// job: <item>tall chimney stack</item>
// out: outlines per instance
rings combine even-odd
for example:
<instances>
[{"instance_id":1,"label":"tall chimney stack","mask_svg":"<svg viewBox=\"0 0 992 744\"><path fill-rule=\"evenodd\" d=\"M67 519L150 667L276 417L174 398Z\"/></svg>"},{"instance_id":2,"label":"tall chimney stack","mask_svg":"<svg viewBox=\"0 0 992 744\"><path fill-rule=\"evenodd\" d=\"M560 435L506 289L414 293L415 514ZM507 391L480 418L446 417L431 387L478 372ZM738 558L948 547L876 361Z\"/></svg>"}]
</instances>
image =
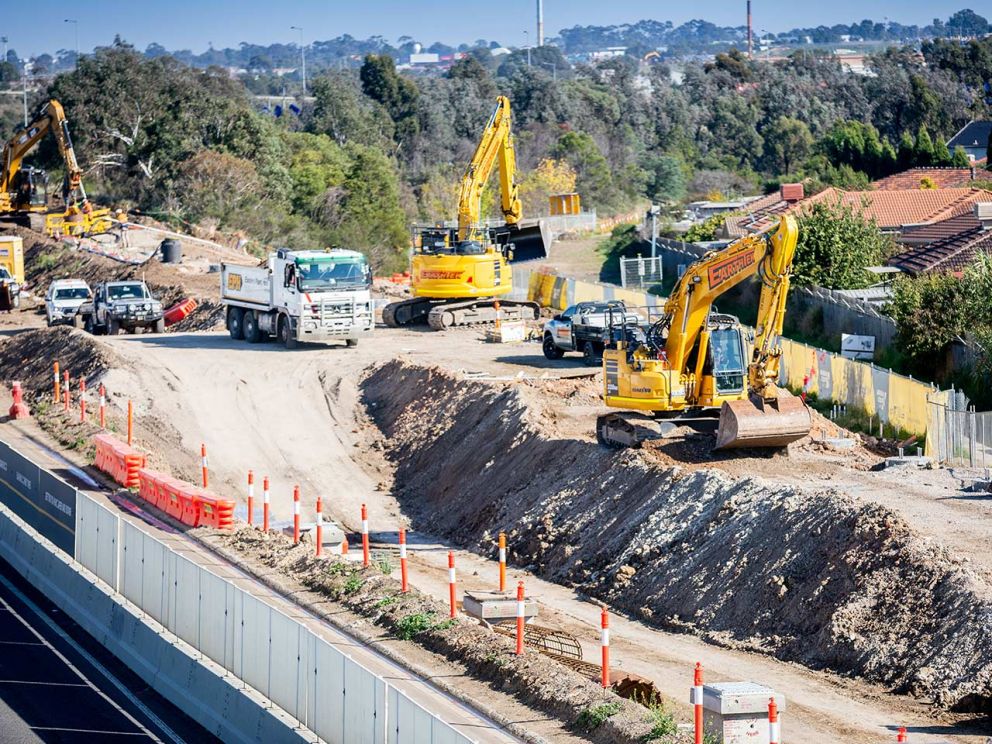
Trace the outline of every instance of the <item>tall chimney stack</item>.
<instances>
[{"instance_id":1,"label":"tall chimney stack","mask_svg":"<svg viewBox=\"0 0 992 744\"><path fill-rule=\"evenodd\" d=\"M747 0L747 34L748 54L749 58L753 59L753 47L752 24L752 19L751 0Z\"/></svg>"},{"instance_id":2,"label":"tall chimney stack","mask_svg":"<svg viewBox=\"0 0 992 744\"><path fill-rule=\"evenodd\" d=\"M543 0L537 0L537 46L539 47L543 46L544 40L544 30L543 7Z\"/></svg>"}]
</instances>

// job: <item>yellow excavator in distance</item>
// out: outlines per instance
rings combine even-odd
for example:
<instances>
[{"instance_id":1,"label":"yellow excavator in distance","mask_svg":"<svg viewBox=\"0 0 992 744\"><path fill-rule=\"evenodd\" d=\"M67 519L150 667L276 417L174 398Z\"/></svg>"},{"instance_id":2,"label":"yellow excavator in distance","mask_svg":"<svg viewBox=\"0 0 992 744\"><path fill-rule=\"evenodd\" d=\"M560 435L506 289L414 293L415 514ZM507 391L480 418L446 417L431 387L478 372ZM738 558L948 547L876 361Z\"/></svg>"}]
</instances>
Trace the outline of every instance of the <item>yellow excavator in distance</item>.
<instances>
[{"instance_id":1,"label":"yellow excavator in distance","mask_svg":"<svg viewBox=\"0 0 992 744\"><path fill-rule=\"evenodd\" d=\"M781 349L777 342L781 334L792 264L798 238L798 228L794 216L783 216L773 234L752 234L738 239L721 250L709 253L690 267L674 286L659 320L646 326L631 321L630 313L618 313L617 322L609 321L613 348L604 349L604 402L610 407L647 413L608 413L597 420L597 439L609 446L638 446L645 439L662 438L681 425L704 430L716 423L716 448L783 447L810 434L812 419L804 401L777 387ZM762 283L750 362L745 365L748 343L737 317L715 313L712 306L716 298L756 273ZM712 415L719 409L719 421Z\"/></svg>"},{"instance_id":2,"label":"yellow excavator in distance","mask_svg":"<svg viewBox=\"0 0 992 744\"><path fill-rule=\"evenodd\" d=\"M435 331L454 326L495 322L497 299L502 320L537 319L539 310L537 303L502 299L512 291L511 261L545 258L547 250L540 226L526 227L521 226L522 207L515 178L516 165L511 124L510 99L500 96L460 186L457 228L435 226L415 228L411 272L411 299L389 304L383 310L383 321L393 328L426 320ZM498 163L501 205L505 224L495 229L480 225L481 199L493 169Z\"/></svg>"},{"instance_id":3,"label":"yellow excavator in distance","mask_svg":"<svg viewBox=\"0 0 992 744\"><path fill-rule=\"evenodd\" d=\"M0 218L28 224L32 213L46 213L46 232L52 236L69 235L76 236L105 232L111 228L110 209L94 209L88 200L82 182L82 172L77 162L64 111L59 101L52 99L42 104L27 127L19 130L4 144L0 174ZM47 196L47 176L39 169L22 166L22 161L50 130L55 136L66 170L62 188L64 211L50 211Z\"/></svg>"}]
</instances>

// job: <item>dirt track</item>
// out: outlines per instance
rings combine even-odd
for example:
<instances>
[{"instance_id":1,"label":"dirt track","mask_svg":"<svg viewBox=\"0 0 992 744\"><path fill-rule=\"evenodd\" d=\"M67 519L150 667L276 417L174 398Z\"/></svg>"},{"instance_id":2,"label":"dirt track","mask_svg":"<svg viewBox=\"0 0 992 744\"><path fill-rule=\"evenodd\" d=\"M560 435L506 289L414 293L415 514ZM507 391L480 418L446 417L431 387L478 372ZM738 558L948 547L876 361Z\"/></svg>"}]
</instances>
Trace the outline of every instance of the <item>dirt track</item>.
<instances>
[{"instance_id":1,"label":"dirt track","mask_svg":"<svg viewBox=\"0 0 992 744\"><path fill-rule=\"evenodd\" d=\"M399 357L413 362L505 377L587 373L577 360L547 363L536 346L504 347L482 344L471 330L438 334L378 329L374 338L355 349L313 347L290 354L271 344L254 347L230 341L224 334L176 334L100 339L122 362L104 378L118 411L128 395L137 402L140 440L178 473L195 479L200 441L208 443L214 488L241 496L247 468L272 477L275 515L287 519L293 482L301 483L306 510L318 492L325 498L325 510L352 528L357 528L360 503L368 503L375 538L393 542L397 525L407 521L392 493L393 467L383 455L383 442L360 413L358 379L370 365ZM787 741L819 740L868 742L892 740L895 725L910 724L914 742L983 742L985 737L950 725L966 717L938 713L911 699L887 694L882 688L789 664L747 651L726 649L684 634L663 632L638 621L615 618L613 639L616 664L654 679L662 690L680 703L685 699L693 663L699 659L709 669L709 680L753 678L787 692L790 708L784 724ZM984 502L933 499L933 488L957 495L955 481L945 472L929 473L911 489L890 475L834 469L809 452L797 461L766 459L748 465L765 477L821 483L842 482L895 503L913 528L942 541L961 530L974 535L962 554L984 573L990 559L977 548L987 508ZM559 624L587 642L587 653L593 656L598 608L572 589L515 571L541 599L544 622ZM548 426L592 440L592 419L597 407L593 383L558 382L567 399ZM414 583L436 596L445 597L445 547L436 537L414 534ZM495 564L468 551L457 552L463 588L494 586Z\"/></svg>"}]
</instances>

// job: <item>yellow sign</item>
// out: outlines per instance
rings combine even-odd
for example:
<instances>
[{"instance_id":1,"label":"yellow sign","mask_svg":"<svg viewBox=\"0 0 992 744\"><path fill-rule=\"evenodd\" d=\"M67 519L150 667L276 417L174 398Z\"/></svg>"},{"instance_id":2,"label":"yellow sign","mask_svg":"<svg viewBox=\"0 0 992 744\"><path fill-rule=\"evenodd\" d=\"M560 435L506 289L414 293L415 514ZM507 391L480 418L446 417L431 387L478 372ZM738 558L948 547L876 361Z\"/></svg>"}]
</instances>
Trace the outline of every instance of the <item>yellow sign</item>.
<instances>
[{"instance_id":1,"label":"yellow sign","mask_svg":"<svg viewBox=\"0 0 992 744\"><path fill-rule=\"evenodd\" d=\"M238 291L242 289L242 275L234 273L229 273L227 279L227 289L234 291Z\"/></svg>"}]
</instances>

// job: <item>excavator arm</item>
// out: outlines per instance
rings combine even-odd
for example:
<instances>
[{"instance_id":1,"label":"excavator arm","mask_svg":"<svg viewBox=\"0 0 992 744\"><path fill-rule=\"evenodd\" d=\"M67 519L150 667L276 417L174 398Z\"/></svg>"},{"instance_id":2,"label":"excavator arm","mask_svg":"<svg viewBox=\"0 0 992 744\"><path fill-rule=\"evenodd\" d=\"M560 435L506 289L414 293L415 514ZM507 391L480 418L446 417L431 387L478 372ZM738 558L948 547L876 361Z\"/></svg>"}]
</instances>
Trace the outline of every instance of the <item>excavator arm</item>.
<instances>
[{"instance_id":1,"label":"excavator arm","mask_svg":"<svg viewBox=\"0 0 992 744\"><path fill-rule=\"evenodd\" d=\"M500 96L462 180L459 197L458 218L458 240L468 240L479 225L481 214L481 197L493 170L498 161L502 212L507 226L516 226L522 218L522 207L515 179L516 162L511 127L511 111L509 98Z\"/></svg>"},{"instance_id":2,"label":"excavator arm","mask_svg":"<svg viewBox=\"0 0 992 744\"><path fill-rule=\"evenodd\" d=\"M9 196L15 189L17 175L21 169L23 159L49 131L53 132L66 167L66 178L63 196L67 205L79 204L83 212L89 212L91 209L82 185L82 173L76 158L63 108L58 100L52 99L42 105L26 128L18 132L5 144L2 155L2 172L0 172L0 194L5 195L9 205L15 201L14 197Z\"/></svg>"},{"instance_id":3,"label":"excavator arm","mask_svg":"<svg viewBox=\"0 0 992 744\"><path fill-rule=\"evenodd\" d=\"M666 356L673 369L686 369L692 351L696 349L697 368L695 378L700 379L709 339L707 320L716 299L745 280L757 274L762 282L758 311L753 354L748 367L749 391L767 400L776 398L776 382L781 351L775 344L782 330L790 273L798 236L798 229L794 216L782 216L776 232L747 235L708 255L688 268L673 290L665 306L665 313L669 320Z\"/></svg>"}]
</instances>

